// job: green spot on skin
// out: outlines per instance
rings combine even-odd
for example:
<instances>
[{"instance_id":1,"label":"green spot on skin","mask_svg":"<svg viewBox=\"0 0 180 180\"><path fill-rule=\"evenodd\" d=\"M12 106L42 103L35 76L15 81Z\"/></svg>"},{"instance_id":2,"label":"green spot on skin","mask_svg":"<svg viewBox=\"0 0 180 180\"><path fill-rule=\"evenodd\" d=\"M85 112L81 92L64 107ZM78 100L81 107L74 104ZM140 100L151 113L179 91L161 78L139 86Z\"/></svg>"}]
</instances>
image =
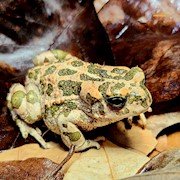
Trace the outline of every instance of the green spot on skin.
<instances>
[{"instance_id":1,"label":"green spot on skin","mask_svg":"<svg viewBox=\"0 0 180 180\"><path fill-rule=\"evenodd\" d=\"M103 83L103 84L99 86L98 90L104 95L105 95L110 83L108 82L107 82Z\"/></svg>"},{"instance_id":2,"label":"green spot on skin","mask_svg":"<svg viewBox=\"0 0 180 180\"><path fill-rule=\"evenodd\" d=\"M72 110L77 108L77 106L75 102L70 101L66 101L63 103L59 104L55 104L49 107L47 106L45 106L45 112L44 117L47 118L49 114L52 117L59 116L59 114L63 114L66 118L69 115Z\"/></svg>"},{"instance_id":3,"label":"green spot on skin","mask_svg":"<svg viewBox=\"0 0 180 180\"><path fill-rule=\"evenodd\" d=\"M63 110L64 112L63 113L65 117L68 117L71 111L72 110L77 108L77 107L76 103L75 103L71 101L65 101L62 105Z\"/></svg>"},{"instance_id":4,"label":"green spot on skin","mask_svg":"<svg viewBox=\"0 0 180 180\"><path fill-rule=\"evenodd\" d=\"M37 75L39 74L40 70L40 68L38 68L34 70Z\"/></svg>"},{"instance_id":5,"label":"green spot on skin","mask_svg":"<svg viewBox=\"0 0 180 180\"><path fill-rule=\"evenodd\" d=\"M65 101L63 105L67 107L69 109L76 109L77 107L76 103L75 103L71 101Z\"/></svg>"},{"instance_id":6,"label":"green spot on skin","mask_svg":"<svg viewBox=\"0 0 180 180\"><path fill-rule=\"evenodd\" d=\"M145 108L149 107L148 106L146 99L142 99L144 100L141 102L141 105Z\"/></svg>"},{"instance_id":7,"label":"green spot on skin","mask_svg":"<svg viewBox=\"0 0 180 180\"><path fill-rule=\"evenodd\" d=\"M92 77L85 74L81 74L80 77L81 80L86 81L103 81L103 79L97 78Z\"/></svg>"},{"instance_id":8,"label":"green spot on skin","mask_svg":"<svg viewBox=\"0 0 180 180\"><path fill-rule=\"evenodd\" d=\"M143 102L143 100L141 96L137 95L134 93L135 94L131 94L128 98L128 103L131 104L134 102Z\"/></svg>"},{"instance_id":9,"label":"green spot on skin","mask_svg":"<svg viewBox=\"0 0 180 180\"><path fill-rule=\"evenodd\" d=\"M47 75L52 74L56 69L56 67L55 66L52 66L48 67L45 71L44 76Z\"/></svg>"},{"instance_id":10,"label":"green spot on skin","mask_svg":"<svg viewBox=\"0 0 180 180\"><path fill-rule=\"evenodd\" d=\"M28 103L35 104L33 103L39 102L39 100L37 94L32 90L30 90L27 94L27 102L30 102Z\"/></svg>"},{"instance_id":11,"label":"green spot on skin","mask_svg":"<svg viewBox=\"0 0 180 180\"><path fill-rule=\"evenodd\" d=\"M125 108L126 109L123 109L117 113L120 115L124 115L129 113L129 109Z\"/></svg>"},{"instance_id":12,"label":"green spot on skin","mask_svg":"<svg viewBox=\"0 0 180 180\"><path fill-rule=\"evenodd\" d=\"M92 105L98 101L98 100L90 95L90 94L89 92L86 96L86 99L89 104Z\"/></svg>"},{"instance_id":13,"label":"green spot on skin","mask_svg":"<svg viewBox=\"0 0 180 180\"><path fill-rule=\"evenodd\" d=\"M59 108L59 106L57 105L51 105L53 106L49 107L50 112L52 116L52 117L58 112Z\"/></svg>"},{"instance_id":14,"label":"green spot on skin","mask_svg":"<svg viewBox=\"0 0 180 180\"><path fill-rule=\"evenodd\" d=\"M113 77L107 74L107 70L101 69L96 66L97 65L91 64L86 68L88 68L88 72L92 74L95 74L102 78L113 78Z\"/></svg>"},{"instance_id":15,"label":"green spot on skin","mask_svg":"<svg viewBox=\"0 0 180 180\"><path fill-rule=\"evenodd\" d=\"M43 115L44 118L47 118L49 113L53 118L59 110L59 105L53 105L49 107L47 106L45 106L45 113Z\"/></svg>"},{"instance_id":16,"label":"green spot on skin","mask_svg":"<svg viewBox=\"0 0 180 180\"><path fill-rule=\"evenodd\" d=\"M59 76L72 75L78 72L74 70L73 70L66 68L68 69L63 69L59 70L58 74Z\"/></svg>"},{"instance_id":17,"label":"green spot on skin","mask_svg":"<svg viewBox=\"0 0 180 180\"><path fill-rule=\"evenodd\" d=\"M12 107L18 109L20 107L24 97L25 97L25 93L22 91L16 91L12 96L11 101Z\"/></svg>"},{"instance_id":18,"label":"green spot on skin","mask_svg":"<svg viewBox=\"0 0 180 180\"><path fill-rule=\"evenodd\" d=\"M68 117L71 111L66 111L65 113L64 111L64 116L67 117Z\"/></svg>"},{"instance_id":19,"label":"green spot on skin","mask_svg":"<svg viewBox=\"0 0 180 180\"><path fill-rule=\"evenodd\" d=\"M136 73L141 72L143 72L139 69L141 68L135 67L134 67L130 69L130 72L129 70L123 78L124 79L127 81L128 81L132 80Z\"/></svg>"},{"instance_id":20,"label":"green spot on skin","mask_svg":"<svg viewBox=\"0 0 180 180\"><path fill-rule=\"evenodd\" d=\"M34 76L33 72L29 72L28 75L29 78L32 79L34 78Z\"/></svg>"},{"instance_id":21,"label":"green spot on skin","mask_svg":"<svg viewBox=\"0 0 180 180\"><path fill-rule=\"evenodd\" d=\"M143 79L140 83L140 87L145 91L146 95L148 98L150 103L152 103L152 98L149 92L145 86L144 84L145 82Z\"/></svg>"},{"instance_id":22,"label":"green spot on skin","mask_svg":"<svg viewBox=\"0 0 180 180\"><path fill-rule=\"evenodd\" d=\"M117 80L122 79L122 76L115 76L109 75L107 70L102 69L96 65L92 64L91 64L86 68L88 68L88 72L92 74L94 74L98 76L102 79L102 78L113 79Z\"/></svg>"},{"instance_id":23,"label":"green spot on skin","mask_svg":"<svg viewBox=\"0 0 180 180\"><path fill-rule=\"evenodd\" d=\"M131 86L135 87L136 85L136 83L130 83Z\"/></svg>"},{"instance_id":24,"label":"green spot on skin","mask_svg":"<svg viewBox=\"0 0 180 180\"><path fill-rule=\"evenodd\" d=\"M38 75L40 70L40 68L32 70L29 72L28 73L28 77L31 79L37 80Z\"/></svg>"},{"instance_id":25,"label":"green spot on skin","mask_svg":"<svg viewBox=\"0 0 180 180\"><path fill-rule=\"evenodd\" d=\"M124 110L124 114L125 114L129 113L129 109L125 108Z\"/></svg>"},{"instance_id":26,"label":"green spot on skin","mask_svg":"<svg viewBox=\"0 0 180 180\"><path fill-rule=\"evenodd\" d=\"M73 94L75 95L79 95L79 94L81 90L81 82L79 82L68 80L61 80L60 82L59 80L58 87L59 89L63 91L63 95L65 96L69 96Z\"/></svg>"},{"instance_id":27,"label":"green spot on skin","mask_svg":"<svg viewBox=\"0 0 180 180\"><path fill-rule=\"evenodd\" d=\"M28 123L32 124L30 123L33 123L33 120L31 116L29 114L26 118L27 122L28 120Z\"/></svg>"},{"instance_id":28,"label":"green spot on skin","mask_svg":"<svg viewBox=\"0 0 180 180\"><path fill-rule=\"evenodd\" d=\"M131 95L128 99L128 103L131 104L135 101L136 102L138 102L139 101L141 97L139 96Z\"/></svg>"},{"instance_id":29,"label":"green spot on skin","mask_svg":"<svg viewBox=\"0 0 180 180\"><path fill-rule=\"evenodd\" d=\"M46 91L47 95L50 96L53 91L53 85L49 83L48 86L47 90Z\"/></svg>"},{"instance_id":30,"label":"green spot on skin","mask_svg":"<svg viewBox=\"0 0 180 180\"><path fill-rule=\"evenodd\" d=\"M127 70L123 69L115 68L110 72L122 75L123 74L127 72Z\"/></svg>"},{"instance_id":31,"label":"green spot on skin","mask_svg":"<svg viewBox=\"0 0 180 180\"><path fill-rule=\"evenodd\" d=\"M72 66L77 67L83 66L83 62L81 61L75 60L77 61L72 61L71 64Z\"/></svg>"},{"instance_id":32,"label":"green spot on skin","mask_svg":"<svg viewBox=\"0 0 180 180\"><path fill-rule=\"evenodd\" d=\"M61 50L51 50L51 51L55 57L57 60L58 58L58 62L65 62L66 61L66 57L68 53Z\"/></svg>"},{"instance_id":33,"label":"green spot on skin","mask_svg":"<svg viewBox=\"0 0 180 180\"><path fill-rule=\"evenodd\" d=\"M41 79L40 82L40 89L42 93L44 93L45 87L44 82L45 81Z\"/></svg>"},{"instance_id":34,"label":"green spot on skin","mask_svg":"<svg viewBox=\"0 0 180 180\"><path fill-rule=\"evenodd\" d=\"M111 90L111 91L113 95L114 95L118 94L119 90L124 87L125 87L125 83L117 83L109 89Z\"/></svg>"},{"instance_id":35,"label":"green spot on skin","mask_svg":"<svg viewBox=\"0 0 180 180\"><path fill-rule=\"evenodd\" d=\"M80 132L74 132L72 133L66 132L63 133L64 135L69 137L70 141L75 142L73 141L78 141L81 137L81 136Z\"/></svg>"}]
</instances>

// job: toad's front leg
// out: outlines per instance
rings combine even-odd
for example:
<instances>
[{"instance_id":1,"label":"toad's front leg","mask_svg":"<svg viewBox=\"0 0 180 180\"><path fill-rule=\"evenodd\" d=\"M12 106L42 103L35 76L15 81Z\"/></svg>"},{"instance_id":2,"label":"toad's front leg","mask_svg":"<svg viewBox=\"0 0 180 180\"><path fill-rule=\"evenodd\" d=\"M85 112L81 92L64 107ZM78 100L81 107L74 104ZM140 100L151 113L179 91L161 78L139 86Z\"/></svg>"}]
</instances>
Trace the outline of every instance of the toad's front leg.
<instances>
[{"instance_id":1,"label":"toad's front leg","mask_svg":"<svg viewBox=\"0 0 180 180\"><path fill-rule=\"evenodd\" d=\"M94 147L98 149L100 148L100 144L98 142L91 140L86 140L84 136L81 131L77 128L78 127L71 122L65 121L60 121L58 125L60 129L61 133L61 136L62 140L67 147L70 148L71 145L75 145L75 151L77 152L81 151Z\"/></svg>"}]
</instances>

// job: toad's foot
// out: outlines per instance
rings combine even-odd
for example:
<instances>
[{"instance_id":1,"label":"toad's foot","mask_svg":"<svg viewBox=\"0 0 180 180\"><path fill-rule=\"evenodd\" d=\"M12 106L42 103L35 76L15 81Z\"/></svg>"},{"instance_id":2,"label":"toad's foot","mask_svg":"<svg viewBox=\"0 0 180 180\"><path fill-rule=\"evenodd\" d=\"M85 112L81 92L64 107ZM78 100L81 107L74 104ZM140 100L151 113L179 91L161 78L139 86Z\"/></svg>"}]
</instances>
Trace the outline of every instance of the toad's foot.
<instances>
[{"instance_id":1,"label":"toad's foot","mask_svg":"<svg viewBox=\"0 0 180 180\"><path fill-rule=\"evenodd\" d=\"M98 149L100 149L100 144L97 142L101 141L105 141L105 137L104 136L100 136L95 139L93 140L85 140L84 144L82 145L78 148L76 148L76 152L85 150L86 149L90 149L88 148L94 147Z\"/></svg>"},{"instance_id":2,"label":"toad's foot","mask_svg":"<svg viewBox=\"0 0 180 180\"><path fill-rule=\"evenodd\" d=\"M75 151L77 152L85 150L93 147L99 149L100 149L100 144L97 142L95 141L103 140L105 139L101 137L95 140L86 140L84 136L81 132L77 127L77 126L70 122L64 121L58 124L61 132L61 136L62 140L66 146L70 148L72 146L70 145L75 145Z\"/></svg>"}]
</instances>

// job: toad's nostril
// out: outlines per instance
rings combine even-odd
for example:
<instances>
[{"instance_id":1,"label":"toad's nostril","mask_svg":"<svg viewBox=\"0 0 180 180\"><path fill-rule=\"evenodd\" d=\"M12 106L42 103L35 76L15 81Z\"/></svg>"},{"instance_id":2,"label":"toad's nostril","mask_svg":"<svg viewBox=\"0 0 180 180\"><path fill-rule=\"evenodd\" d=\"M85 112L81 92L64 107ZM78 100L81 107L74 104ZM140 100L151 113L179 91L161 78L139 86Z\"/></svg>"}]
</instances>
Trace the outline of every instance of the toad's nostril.
<instances>
[{"instance_id":1,"label":"toad's nostril","mask_svg":"<svg viewBox=\"0 0 180 180\"><path fill-rule=\"evenodd\" d=\"M65 128L67 128L67 124L62 123L64 124L61 125Z\"/></svg>"}]
</instances>

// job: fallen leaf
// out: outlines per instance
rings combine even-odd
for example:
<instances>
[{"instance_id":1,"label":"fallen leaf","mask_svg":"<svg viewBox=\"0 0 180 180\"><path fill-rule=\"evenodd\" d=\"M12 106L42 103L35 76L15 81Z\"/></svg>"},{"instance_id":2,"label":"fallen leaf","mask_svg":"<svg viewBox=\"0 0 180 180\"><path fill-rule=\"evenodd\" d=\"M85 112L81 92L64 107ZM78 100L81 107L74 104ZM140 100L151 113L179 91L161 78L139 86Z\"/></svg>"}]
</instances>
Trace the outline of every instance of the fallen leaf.
<instances>
[{"instance_id":1,"label":"fallen leaf","mask_svg":"<svg viewBox=\"0 0 180 180\"><path fill-rule=\"evenodd\" d=\"M84 178L93 179L101 179L106 178L104 179L111 180L118 179L134 175L146 162L148 162L149 158L141 153L119 147L107 140L101 144L101 150L91 149L81 153L75 153L69 161L65 164L63 168L65 175L64 179L67 180L76 177L76 179L86 179ZM43 158L47 158L51 160L56 163L60 163L67 155L68 152L63 149L59 145L54 143L50 143L52 149L44 149L40 148L38 144L29 144L16 148L6 151L0 154L0 161L19 160L23 160L34 157Z\"/></svg>"},{"instance_id":2,"label":"fallen leaf","mask_svg":"<svg viewBox=\"0 0 180 180\"><path fill-rule=\"evenodd\" d=\"M26 159L35 157L38 158L46 158L51 160L54 162L59 164L64 158L65 157L67 156L68 152L66 151L56 143L52 142L51 142L48 144L52 147L49 149L44 149L39 146L39 144L29 144L21 146L17 148L12 149L5 151L2 153L0 153L0 161L5 161L22 160L26 160ZM70 166L72 162L73 161L79 158L80 154L79 153L75 153L77 154L74 154L71 160L66 164L65 168Z\"/></svg>"},{"instance_id":3,"label":"fallen leaf","mask_svg":"<svg viewBox=\"0 0 180 180\"><path fill-rule=\"evenodd\" d=\"M149 159L145 156L140 153L129 150L119 147L115 145L109 141L107 141L103 143L103 148L102 148L98 151L93 149L91 150L81 154L81 156L78 161L75 161L69 169L64 178L66 180L70 180L74 178L72 177L76 177L78 180L91 179L96 180L101 179L105 179L109 180L114 179L120 179L126 177L128 177L134 175L139 167Z\"/></svg>"},{"instance_id":4,"label":"fallen leaf","mask_svg":"<svg viewBox=\"0 0 180 180\"><path fill-rule=\"evenodd\" d=\"M111 126L108 130L107 137L110 139L114 142L121 145L122 146L128 147L139 151L147 155L154 149L157 143L157 141L155 137L153 135L151 131L145 128L146 129L143 129L140 127L133 124L132 123L132 127L130 129L126 129L124 122L120 121L119 122Z\"/></svg>"},{"instance_id":5,"label":"fallen leaf","mask_svg":"<svg viewBox=\"0 0 180 180\"><path fill-rule=\"evenodd\" d=\"M175 150L167 151L163 152L158 155L148 162L139 173L143 173L132 177L126 178L123 180L127 179L128 180L146 180L159 179L164 180L162 179L175 180L180 179L180 149L173 149Z\"/></svg>"},{"instance_id":6,"label":"fallen leaf","mask_svg":"<svg viewBox=\"0 0 180 180\"><path fill-rule=\"evenodd\" d=\"M45 0L27 0L23 1L7 0L0 0L0 26L1 24L0 33L0 60L5 62L21 70L32 66L31 59L36 55L44 51L51 49L62 49L78 57L83 60L96 63L105 64L103 63L114 65L114 61L108 37L97 16L92 0L84 1L76 1L68 0L64 1L60 0L53 0L49 1Z\"/></svg>"},{"instance_id":7,"label":"fallen leaf","mask_svg":"<svg viewBox=\"0 0 180 180\"><path fill-rule=\"evenodd\" d=\"M94 4L97 14L109 0L94 0Z\"/></svg>"},{"instance_id":8,"label":"fallen leaf","mask_svg":"<svg viewBox=\"0 0 180 180\"><path fill-rule=\"evenodd\" d=\"M167 151L165 151L159 154L149 161L139 172L140 173L146 172L149 171L149 172L151 171L156 172L160 170L160 171L164 171L168 170L173 171L179 171L180 173L180 147L179 149L175 149Z\"/></svg>"},{"instance_id":9,"label":"fallen leaf","mask_svg":"<svg viewBox=\"0 0 180 180\"><path fill-rule=\"evenodd\" d=\"M50 160L43 158L32 158L22 161L16 161L4 162L0 162L0 175L1 179L5 180L12 179L16 180L31 179L53 179L53 171L57 168L58 164L55 163ZM63 178L63 173L60 173L59 171L57 178L62 180ZM51 175L52 173L52 177Z\"/></svg>"},{"instance_id":10,"label":"fallen leaf","mask_svg":"<svg viewBox=\"0 0 180 180\"><path fill-rule=\"evenodd\" d=\"M180 148L180 131L178 132L176 132L172 134L168 135L167 140L168 138L168 142L167 145L166 150L169 150L175 148Z\"/></svg>"},{"instance_id":11,"label":"fallen leaf","mask_svg":"<svg viewBox=\"0 0 180 180\"><path fill-rule=\"evenodd\" d=\"M151 116L148 118L146 128L151 131L154 137L155 137L164 129L175 124L180 123L180 112L174 112L170 113L167 113L159 115L155 115Z\"/></svg>"},{"instance_id":12,"label":"fallen leaf","mask_svg":"<svg viewBox=\"0 0 180 180\"><path fill-rule=\"evenodd\" d=\"M168 135L163 135L157 138L158 142L158 144L156 146L156 150L160 152L162 152L168 150L174 149L176 148L180 148L180 140L179 142L180 136L180 132L175 132L171 134L167 136Z\"/></svg>"},{"instance_id":13,"label":"fallen leaf","mask_svg":"<svg viewBox=\"0 0 180 180\"><path fill-rule=\"evenodd\" d=\"M161 136L157 139L158 141L157 145L156 146L156 150L160 152L164 151L165 150L166 150L167 145L168 141L167 143L168 139L167 141L167 135L163 135Z\"/></svg>"},{"instance_id":14,"label":"fallen leaf","mask_svg":"<svg viewBox=\"0 0 180 180\"><path fill-rule=\"evenodd\" d=\"M126 128L124 122L121 121L109 127L107 132L107 137L112 141L123 146L132 148L142 152L147 155L153 151L151 150L155 149L159 152L170 149L180 147L178 138L180 137L180 136L175 135L177 136L173 143L176 143L176 145L169 144L173 141L171 140L167 142L167 138L166 135L162 137L160 136L158 142L156 139L157 136L162 130L178 123L180 123L180 112L171 112L173 113L169 113L158 115L154 115L147 118L147 123L145 127L145 129L143 129L133 124L131 128L129 129ZM169 138L174 135L169 135L168 138ZM178 125L176 130L177 132L178 130Z\"/></svg>"}]
</instances>

